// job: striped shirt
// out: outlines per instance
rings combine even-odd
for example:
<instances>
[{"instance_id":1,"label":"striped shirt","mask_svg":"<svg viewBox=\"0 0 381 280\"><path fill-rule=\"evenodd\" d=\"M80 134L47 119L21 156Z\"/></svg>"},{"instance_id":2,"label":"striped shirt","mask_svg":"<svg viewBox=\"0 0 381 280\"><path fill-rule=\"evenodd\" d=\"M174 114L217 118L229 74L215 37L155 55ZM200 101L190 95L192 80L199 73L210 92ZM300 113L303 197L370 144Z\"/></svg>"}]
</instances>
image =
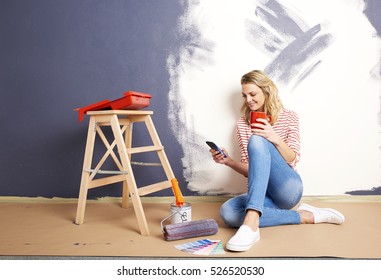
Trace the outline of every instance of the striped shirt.
<instances>
[{"instance_id":1,"label":"striped shirt","mask_svg":"<svg viewBox=\"0 0 381 280\"><path fill-rule=\"evenodd\" d=\"M299 119L298 115L294 112L290 110L283 109L280 113L277 122L273 126L274 131L278 134L283 141L294 151L296 156L293 161L288 163L292 168L296 169L296 166L300 159L300 144L299 123ZM241 155L241 162L248 163L248 159L249 157L247 149L248 142L251 135L252 135L251 128L246 122L242 116L236 123L236 132Z\"/></svg>"}]
</instances>

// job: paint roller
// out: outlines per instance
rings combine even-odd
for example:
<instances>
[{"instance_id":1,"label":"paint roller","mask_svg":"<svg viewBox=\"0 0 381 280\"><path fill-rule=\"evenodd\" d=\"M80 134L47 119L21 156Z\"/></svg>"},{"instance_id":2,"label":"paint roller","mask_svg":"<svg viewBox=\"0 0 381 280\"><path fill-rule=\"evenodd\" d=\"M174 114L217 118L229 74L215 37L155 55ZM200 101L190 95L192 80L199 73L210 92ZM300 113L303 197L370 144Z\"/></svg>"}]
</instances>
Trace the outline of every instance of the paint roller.
<instances>
[{"instance_id":1,"label":"paint roller","mask_svg":"<svg viewBox=\"0 0 381 280\"><path fill-rule=\"evenodd\" d=\"M218 231L218 226L217 222L213 219L208 219L171 224L167 225L162 225L165 221L180 211L185 202L180 189L176 177L171 180L172 185L172 189L175 196L176 202L176 206L180 207L180 209L161 221L161 226L165 241L170 241L190 238L211 235L215 235Z\"/></svg>"}]
</instances>

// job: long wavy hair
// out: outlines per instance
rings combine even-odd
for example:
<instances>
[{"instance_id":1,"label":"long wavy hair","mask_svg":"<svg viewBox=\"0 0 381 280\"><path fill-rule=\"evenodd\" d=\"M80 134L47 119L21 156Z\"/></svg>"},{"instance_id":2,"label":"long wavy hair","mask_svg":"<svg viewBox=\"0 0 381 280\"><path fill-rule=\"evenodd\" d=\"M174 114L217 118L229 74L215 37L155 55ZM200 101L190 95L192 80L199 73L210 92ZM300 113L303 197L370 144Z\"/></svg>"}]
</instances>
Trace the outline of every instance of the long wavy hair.
<instances>
[{"instance_id":1,"label":"long wavy hair","mask_svg":"<svg viewBox=\"0 0 381 280\"><path fill-rule=\"evenodd\" d=\"M271 124L272 125L276 122L281 111L284 107L282 102L278 94L278 90L276 86L272 80L263 72L259 70L255 70L243 75L241 79L241 84L249 84L251 83L257 85L263 92L265 96L265 100L264 109L266 114L271 116L272 119ZM244 100L241 108L241 112L247 123L250 124L250 109Z\"/></svg>"}]
</instances>

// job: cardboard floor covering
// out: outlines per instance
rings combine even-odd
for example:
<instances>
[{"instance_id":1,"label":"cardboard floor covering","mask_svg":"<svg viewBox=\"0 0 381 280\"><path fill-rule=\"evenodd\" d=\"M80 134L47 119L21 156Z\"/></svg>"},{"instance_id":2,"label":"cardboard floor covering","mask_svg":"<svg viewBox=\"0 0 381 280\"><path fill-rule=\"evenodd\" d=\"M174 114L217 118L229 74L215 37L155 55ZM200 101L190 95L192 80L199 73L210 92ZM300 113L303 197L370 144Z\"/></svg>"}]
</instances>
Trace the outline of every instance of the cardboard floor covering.
<instances>
[{"instance_id":1,"label":"cardboard floor covering","mask_svg":"<svg viewBox=\"0 0 381 280\"><path fill-rule=\"evenodd\" d=\"M132 204L126 209L121 208L120 202L100 203L88 203L86 208L85 221L83 225L74 225L77 203L58 203L0 203L0 218L1 222L0 237L0 256L62 256L135 257L187 258L202 257L177 250L174 246L181 244L202 239L194 238L169 242L164 240L160 225L161 221L170 214L170 203L143 203L150 231L149 237L140 235ZM227 251L221 255L217 255L212 257L235 258L324 258L381 259L381 203L368 202L335 202L313 201L309 204L320 207L332 207L342 212L346 218L345 224L339 226L330 224L302 225L289 225L265 228L261 229L261 239L247 252L236 253ZM216 235L205 237L210 239L221 240L224 246L236 230L226 227L219 216L219 209L221 202L201 202L192 204L192 220L215 218L220 228Z\"/></svg>"}]
</instances>

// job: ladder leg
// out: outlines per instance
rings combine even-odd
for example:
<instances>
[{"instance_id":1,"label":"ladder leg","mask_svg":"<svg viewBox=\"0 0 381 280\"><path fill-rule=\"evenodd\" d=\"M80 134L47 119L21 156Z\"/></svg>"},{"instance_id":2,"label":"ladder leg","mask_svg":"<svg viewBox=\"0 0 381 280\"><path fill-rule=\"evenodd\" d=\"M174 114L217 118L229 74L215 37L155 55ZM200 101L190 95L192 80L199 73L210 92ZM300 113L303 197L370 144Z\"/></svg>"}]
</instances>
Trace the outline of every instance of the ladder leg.
<instances>
[{"instance_id":1,"label":"ladder leg","mask_svg":"<svg viewBox=\"0 0 381 280\"><path fill-rule=\"evenodd\" d=\"M113 115L111 119L111 125L114 136L117 144L118 150L122 162L123 168L129 173L126 175L126 179L133 205L135 213L137 217L139 228L142 235L149 235L149 231L148 226L144 212L134 176L130 162L129 155L128 157L124 139L120 129L120 126L118 118L116 115Z\"/></svg>"},{"instance_id":2,"label":"ladder leg","mask_svg":"<svg viewBox=\"0 0 381 280\"><path fill-rule=\"evenodd\" d=\"M169 181L174 178L175 178L173 171L168 160L165 152L164 149L157 151L160 161L167 177ZM147 127L149 133L154 145L158 146L162 146L161 142L158 135L150 115L145 116L145 123Z\"/></svg>"},{"instance_id":3,"label":"ladder leg","mask_svg":"<svg viewBox=\"0 0 381 280\"><path fill-rule=\"evenodd\" d=\"M127 127L126 131L125 132L125 144L126 148L131 148L132 146L132 138L133 122L130 122ZM122 208L126 208L128 207L129 191L127 181L123 181L122 204ZM128 155L130 161L131 163L131 155Z\"/></svg>"},{"instance_id":4,"label":"ladder leg","mask_svg":"<svg viewBox=\"0 0 381 280\"><path fill-rule=\"evenodd\" d=\"M128 208L129 191L128 187L127 182L126 180L123 181L122 192L122 208Z\"/></svg>"},{"instance_id":5,"label":"ladder leg","mask_svg":"<svg viewBox=\"0 0 381 280\"><path fill-rule=\"evenodd\" d=\"M89 122L89 124L86 144L84 160L80 188L75 223L79 225L83 223L84 219L86 203L88 190L88 186L90 182L90 173L84 171L90 169L91 169L91 165L92 161L94 147L96 132L95 125L96 125L95 121L95 117L91 116Z\"/></svg>"}]
</instances>

